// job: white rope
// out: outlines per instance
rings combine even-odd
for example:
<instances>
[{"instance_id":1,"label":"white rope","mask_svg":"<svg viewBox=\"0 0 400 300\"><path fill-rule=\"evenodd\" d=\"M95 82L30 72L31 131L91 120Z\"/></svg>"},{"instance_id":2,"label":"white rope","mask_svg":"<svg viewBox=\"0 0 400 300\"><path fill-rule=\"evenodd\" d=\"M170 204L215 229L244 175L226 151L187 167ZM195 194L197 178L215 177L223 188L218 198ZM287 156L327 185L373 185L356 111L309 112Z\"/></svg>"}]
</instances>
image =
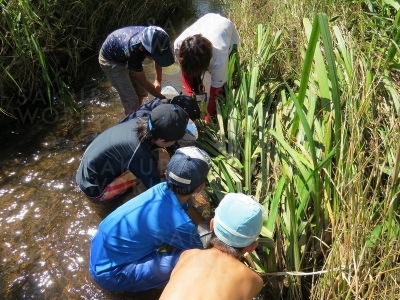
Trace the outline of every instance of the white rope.
<instances>
[{"instance_id":1,"label":"white rope","mask_svg":"<svg viewBox=\"0 0 400 300\"><path fill-rule=\"evenodd\" d=\"M312 272L305 272L293 271L281 272L263 273L259 273L261 277L262 276L283 276L287 275L298 276L304 276L319 275L327 273L346 269L347 268L351 269L351 265L349 266L343 266L339 268L336 268L328 270L324 270Z\"/></svg>"}]
</instances>

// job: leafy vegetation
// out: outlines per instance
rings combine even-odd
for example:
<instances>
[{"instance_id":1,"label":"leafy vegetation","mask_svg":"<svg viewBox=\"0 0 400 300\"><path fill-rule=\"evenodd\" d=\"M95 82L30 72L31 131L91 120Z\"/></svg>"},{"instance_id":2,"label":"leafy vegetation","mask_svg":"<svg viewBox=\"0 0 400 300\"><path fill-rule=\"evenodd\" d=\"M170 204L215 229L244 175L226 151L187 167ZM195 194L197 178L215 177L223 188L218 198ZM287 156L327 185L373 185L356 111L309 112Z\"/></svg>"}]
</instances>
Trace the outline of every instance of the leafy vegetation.
<instances>
[{"instance_id":1,"label":"leafy vegetation","mask_svg":"<svg viewBox=\"0 0 400 300\"><path fill-rule=\"evenodd\" d=\"M147 24L165 17L168 12L183 1L173 0L160 1L148 0L137 2L133 1L100 1L94 0L73 2L64 0L58 1L40 0L36 1L18 0L0 0L0 96L0 111L9 115L13 113L13 109L24 103L25 99L31 99L38 97L37 92L42 91L40 97L45 98L50 107L54 100L66 101L69 90L69 85L79 78L80 65L89 55L98 50L107 34L118 27L134 24Z\"/></svg>"},{"instance_id":2,"label":"leafy vegetation","mask_svg":"<svg viewBox=\"0 0 400 300\"><path fill-rule=\"evenodd\" d=\"M209 175L210 190L217 204L226 192L242 192L256 196L268 211L260 241L260 251L252 254L255 267L265 279L269 299L396 299L400 291L399 200L400 181L399 106L399 4L394 1L274 1L267 2L240 1L231 3L230 17L236 25L242 38L239 50L242 63L235 54L231 60L230 77L226 99L220 99L216 124L202 126L199 145L213 155L213 168ZM248 28L257 28L255 33Z\"/></svg>"},{"instance_id":3,"label":"leafy vegetation","mask_svg":"<svg viewBox=\"0 0 400 300\"><path fill-rule=\"evenodd\" d=\"M226 192L242 192L253 195L264 205L268 212L262 232L259 251L252 254L254 266L265 279L267 296L272 299L397 299L400 292L399 199L400 139L399 54L400 32L400 5L394 0L350 0L268 1L232 0L227 3L229 17L235 24L241 36L239 51L231 60L227 94L217 107L217 121L201 127L199 145L213 155L213 167L208 178L210 191L216 205ZM97 50L108 32L121 26L160 17L179 1L110 2L88 1L83 2L2 0L0 4L0 111L9 115L21 96L30 97L40 88L51 105L56 93L62 99L69 91L68 85L78 74L80 65L88 51Z\"/></svg>"}]
</instances>

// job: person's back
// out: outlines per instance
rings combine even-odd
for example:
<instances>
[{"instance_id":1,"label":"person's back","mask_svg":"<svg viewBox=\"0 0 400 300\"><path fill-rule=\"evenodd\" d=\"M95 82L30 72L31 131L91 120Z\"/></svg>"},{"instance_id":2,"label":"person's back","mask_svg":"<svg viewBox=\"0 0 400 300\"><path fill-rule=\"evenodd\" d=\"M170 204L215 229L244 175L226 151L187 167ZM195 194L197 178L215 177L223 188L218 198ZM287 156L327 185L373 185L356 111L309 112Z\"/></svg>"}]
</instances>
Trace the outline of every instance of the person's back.
<instances>
[{"instance_id":1,"label":"person's back","mask_svg":"<svg viewBox=\"0 0 400 300\"><path fill-rule=\"evenodd\" d=\"M259 244L256 240L260 233L264 217L264 208L250 197L239 193L228 193L221 201L215 212L215 216L210 223L210 228L213 232L210 242L214 247L206 250L188 250L183 252L171 275L170 279L161 296L161 300L189 299L194 300L201 299L236 300L252 299L260 293L263 285L262 278L239 260L244 253L254 251Z\"/></svg>"},{"instance_id":2,"label":"person's back","mask_svg":"<svg viewBox=\"0 0 400 300\"><path fill-rule=\"evenodd\" d=\"M184 136L189 119L189 115L179 106L171 104L162 104L152 110L147 118L136 118L115 125L107 129L96 137L88 147L82 157L76 176L76 181L79 187L85 194L89 198L96 201L107 201L113 199L132 185L139 178L146 189L161 182L159 171L160 160L156 163L151 147L165 148L173 145L176 141ZM128 182L124 177L128 170L132 175ZM114 194L114 190L120 192ZM127 181L130 185L126 186Z\"/></svg>"},{"instance_id":3,"label":"person's back","mask_svg":"<svg viewBox=\"0 0 400 300\"><path fill-rule=\"evenodd\" d=\"M204 182L211 166L208 154L197 147L184 147L177 150L168 164L166 174L166 181L154 186L138 196L125 203L108 215L100 224L91 242L89 264L89 272L94 281L105 290L113 292L137 292L165 286L176 263L184 250L204 247L196 225L203 221L200 215L196 218L196 211L187 203L194 193L199 193L204 187Z\"/></svg>"},{"instance_id":4,"label":"person's back","mask_svg":"<svg viewBox=\"0 0 400 300\"><path fill-rule=\"evenodd\" d=\"M238 260L232 256L213 248L206 250L199 250L197 249L184 251L179 260L172 273L171 278L167 286L164 290L160 300L172 300L183 299L198 300L202 299L213 300L233 300L252 299L260 293L263 283L262 278Z\"/></svg>"}]
</instances>

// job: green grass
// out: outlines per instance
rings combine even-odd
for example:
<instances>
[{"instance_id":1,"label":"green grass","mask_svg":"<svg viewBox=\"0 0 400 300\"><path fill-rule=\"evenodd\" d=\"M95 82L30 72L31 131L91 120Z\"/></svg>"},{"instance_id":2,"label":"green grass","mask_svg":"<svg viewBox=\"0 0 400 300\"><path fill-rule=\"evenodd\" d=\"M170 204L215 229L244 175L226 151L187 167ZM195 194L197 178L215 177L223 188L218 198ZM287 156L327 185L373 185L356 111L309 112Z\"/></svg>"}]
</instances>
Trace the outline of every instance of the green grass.
<instances>
[{"instance_id":1,"label":"green grass","mask_svg":"<svg viewBox=\"0 0 400 300\"><path fill-rule=\"evenodd\" d=\"M20 0L22 1L2 0L0 4L0 100L0 112L10 115L19 105L21 98L26 98L34 102L36 93L40 90L49 106L53 105L55 95L59 96L58 101L72 106L69 86L80 78L81 65L88 56L97 53L104 39L109 32L120 27L135 24L147 24L147 20L151 18L159 22L165 18L172 8L182 5L182 1L173 0L161 1L147 0L142 2L122 1L105 1L101 2L92 0L71 2L63 0L57 1L40 0L36 1Z\"/></svg>"},{"instance_id":2,"label":"green grass","mask_svg":"<svg viewBox=\"0 0 400 300\"><path fill-rule=\"evenodd\" d=\"M267 279L266 292L271 299L396 299L400 291L399 270L399 168L400 164L399 141L399 27L400 13L396 3L391 1L272 1L268 2L240 1L231 3L230 17L238 28L241 39L239 50L241 62L231 62L237 69L231 72L227 98L218 109L218 124L214 127L203 127L198 143L215 157L212 171L208 179L216 204L226 192L239 191L256 196L269 212L262 231L261 247L264 251L261 257L253 254L257 270ZM276 272L288 272L273 278L267 274ZM293 272L306 272L310 276L298 276ZM239 77L239 87L233 84ZM257 25L261 20L265 25Z\"/></svg>"},{"instance_id":3,"label":"green grass","mask_svg":"<svg viewBox=\"0 0 400 300\"><path fill-rule=\"evenodd\" d=\"M261 254L252 253L256 268L266 280L266 294L272 299L397 299L400 292L399 200L400 136L400 97L399 70L400 14L398 2L390 0L306 1L245 1L231 0L227 13L238 29L241 39L239 54L233 56L230 67L227 96L217 107L217 123L199 127L200 132L199 145L213 156L212 169L208 176L209 190L215 204L228 192L238 191L253 195L263 204L268 212L260 241ZM158 17L176 3L172 1L163 2L147 1L134 6L131 2L103 2L99 5L98 1L75 2L17 1L4 0L0 2L1 12L0 28L1 54L1 112L9 115L19 94L33 95L40 86L50 100L54 90L63 90L68 99L68 82L77 77L84 52L89 49L97 51L108 32L120 26L144 20L149 16Z\"/></svg>"}]
</instances>

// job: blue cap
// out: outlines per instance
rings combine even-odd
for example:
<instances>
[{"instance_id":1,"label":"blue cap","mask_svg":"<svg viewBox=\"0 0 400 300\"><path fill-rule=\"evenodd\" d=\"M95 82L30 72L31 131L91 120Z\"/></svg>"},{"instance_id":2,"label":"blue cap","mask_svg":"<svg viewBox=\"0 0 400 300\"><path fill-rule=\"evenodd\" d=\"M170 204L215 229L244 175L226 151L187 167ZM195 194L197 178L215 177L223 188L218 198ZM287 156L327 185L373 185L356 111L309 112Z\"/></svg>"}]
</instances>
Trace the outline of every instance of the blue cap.
<instances>
[{"instance_id":1,"label":"blue cap","mask_svg":"<svg viewBox=\"0 0 400 300\"><path fill-rule=\"evenodd\" d=\"M189 147L184 147L177 149L167 166L167 173L166 171L167 182L186 189L189 193L193 193L200 185L204 183L209 170L211 166L211 161L208 155L205 151L194 146Z\"/></svg>"},{"instance_id":2,"label":"blue cap","mask_svg":"<svg viewBox=\"0 0 400 300\"><path fill-rule=\"evenodd\" d=\"M149 26L143 31L141 39L142 44L145 49L150 53L156 64L162 67L167 67L173 64L175 60L171 48L169 44L170 42L168 34L161 28L156 26Z\"/></svg>"},{"instance_id":3,"label":"blue cap","mask_svg":"<svg viewBox=\"0 0 400 300\"><path fill-rule=\"evenodd\" d=\"M232 247L241 248L248 246L256 240L260 233L265 215L265 211L263 207L249 196L239 193L228 193L221 201L217 208L216 208L214 220L214 231L219 240Z\"/></svg>"}]
</instances>

